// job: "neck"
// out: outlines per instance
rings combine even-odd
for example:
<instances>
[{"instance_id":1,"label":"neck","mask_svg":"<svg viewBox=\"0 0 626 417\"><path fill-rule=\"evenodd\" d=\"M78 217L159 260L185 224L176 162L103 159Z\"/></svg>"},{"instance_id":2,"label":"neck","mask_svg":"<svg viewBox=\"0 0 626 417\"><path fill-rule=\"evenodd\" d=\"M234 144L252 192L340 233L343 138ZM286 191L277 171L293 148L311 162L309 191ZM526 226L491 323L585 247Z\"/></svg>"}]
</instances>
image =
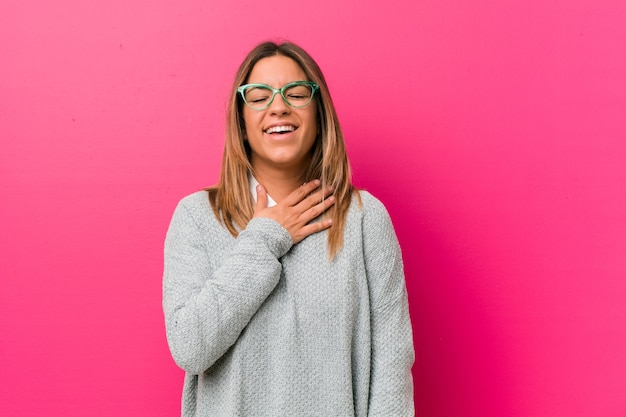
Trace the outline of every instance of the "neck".
<instances>
[{"instance_id":1,"label":"neck","mask_svg":"<svg viewBox=\"0 0 626 417\"><path fill-rule=\"evenodd\" d=\"M273 169L266 167L262 167L254 166L254 175L258 182L264 186L270 196L277 202L281 201L296 189L302 185L303 179L303 174L302 170L295 170Z\"/></svg>"}]
</instances>

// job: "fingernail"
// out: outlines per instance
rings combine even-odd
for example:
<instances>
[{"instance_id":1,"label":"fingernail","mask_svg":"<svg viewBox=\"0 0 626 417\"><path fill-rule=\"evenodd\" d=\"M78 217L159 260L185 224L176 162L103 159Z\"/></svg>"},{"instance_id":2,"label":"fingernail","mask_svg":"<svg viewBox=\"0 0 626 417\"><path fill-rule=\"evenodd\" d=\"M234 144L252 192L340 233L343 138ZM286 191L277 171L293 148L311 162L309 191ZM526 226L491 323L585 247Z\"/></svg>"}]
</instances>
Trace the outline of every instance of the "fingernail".
<instances>
[{"instance_id":1,"label":"fingernail","mask_svg":"<svg viewBox=\"0 0 626 417\"><path fill-rule=\"evenodd\" d=\"M257 192L261 192L262 191L262 187L260 184L256 186L256 188Z\"/></svg>"}]
</instances>

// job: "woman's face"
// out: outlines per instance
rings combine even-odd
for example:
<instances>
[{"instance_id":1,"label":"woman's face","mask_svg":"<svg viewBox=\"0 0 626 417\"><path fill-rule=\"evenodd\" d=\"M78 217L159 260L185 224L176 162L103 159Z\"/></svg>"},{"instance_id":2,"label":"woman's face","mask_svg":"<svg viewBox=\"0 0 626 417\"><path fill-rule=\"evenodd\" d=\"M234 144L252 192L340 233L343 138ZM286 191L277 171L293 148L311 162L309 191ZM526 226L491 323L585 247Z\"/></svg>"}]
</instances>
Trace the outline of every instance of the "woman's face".
<instances>
[{"instance_id":1,"label":"woman's face","mask_svg":"<svg viewBox=\"0 0 626 417\"><path fill-rule=\"evenodd\" d=\"M268 108L258 111L243 104L243 116L246 134L251 150L251 162L256 171L281 169L282 170L301 173L310 163L310 151L316 139L317 131L317 107L315 103L316 97L306 107L296 108L289 106L278 93ZM250 84L254 83L265 84L278 89L291 82L308 80L305 73L293 59L280 55L261 59L255 64L246 83Z\"/></svg>"}]
</instances>

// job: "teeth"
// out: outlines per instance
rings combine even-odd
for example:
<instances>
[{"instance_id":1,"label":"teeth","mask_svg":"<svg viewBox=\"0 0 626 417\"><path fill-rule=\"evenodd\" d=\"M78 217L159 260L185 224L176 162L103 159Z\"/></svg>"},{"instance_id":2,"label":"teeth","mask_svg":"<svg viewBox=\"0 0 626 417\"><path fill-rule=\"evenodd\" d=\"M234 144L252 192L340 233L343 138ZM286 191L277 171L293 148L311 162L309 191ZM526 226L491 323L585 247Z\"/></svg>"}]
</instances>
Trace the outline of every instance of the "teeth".
<instances>
[{"instance_id":1,"label":"teeth","mask_svg":"<svg viewBox=\"0 0 626 417\"><path fill-rule=\"evenodd\" d=\"M265 130L265 133L269 134L274 133L286 132L295 130L295 127L290 125L283 125L279 126L275 126Z\"/></svg>"}]
</instances>

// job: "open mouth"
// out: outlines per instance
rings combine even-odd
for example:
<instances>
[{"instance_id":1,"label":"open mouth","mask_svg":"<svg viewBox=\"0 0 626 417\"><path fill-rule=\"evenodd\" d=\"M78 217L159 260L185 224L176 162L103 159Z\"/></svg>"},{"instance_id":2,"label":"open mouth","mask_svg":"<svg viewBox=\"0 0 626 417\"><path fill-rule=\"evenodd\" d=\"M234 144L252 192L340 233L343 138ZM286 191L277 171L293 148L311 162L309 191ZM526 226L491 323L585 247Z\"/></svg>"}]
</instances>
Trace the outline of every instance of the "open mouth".
<instances>
[{"instance_id":1,"label":"open mouth","mask_svg":"<svg viewBox=\"0 0 626 417\"><path fill-rule=\"evenodd\" d=\"M291 125L282 125L278 126L274 126L269 128L264 131L267 134L283 134L292 132L296 130L296 127Z\"/></svg>"}]
</instances>

